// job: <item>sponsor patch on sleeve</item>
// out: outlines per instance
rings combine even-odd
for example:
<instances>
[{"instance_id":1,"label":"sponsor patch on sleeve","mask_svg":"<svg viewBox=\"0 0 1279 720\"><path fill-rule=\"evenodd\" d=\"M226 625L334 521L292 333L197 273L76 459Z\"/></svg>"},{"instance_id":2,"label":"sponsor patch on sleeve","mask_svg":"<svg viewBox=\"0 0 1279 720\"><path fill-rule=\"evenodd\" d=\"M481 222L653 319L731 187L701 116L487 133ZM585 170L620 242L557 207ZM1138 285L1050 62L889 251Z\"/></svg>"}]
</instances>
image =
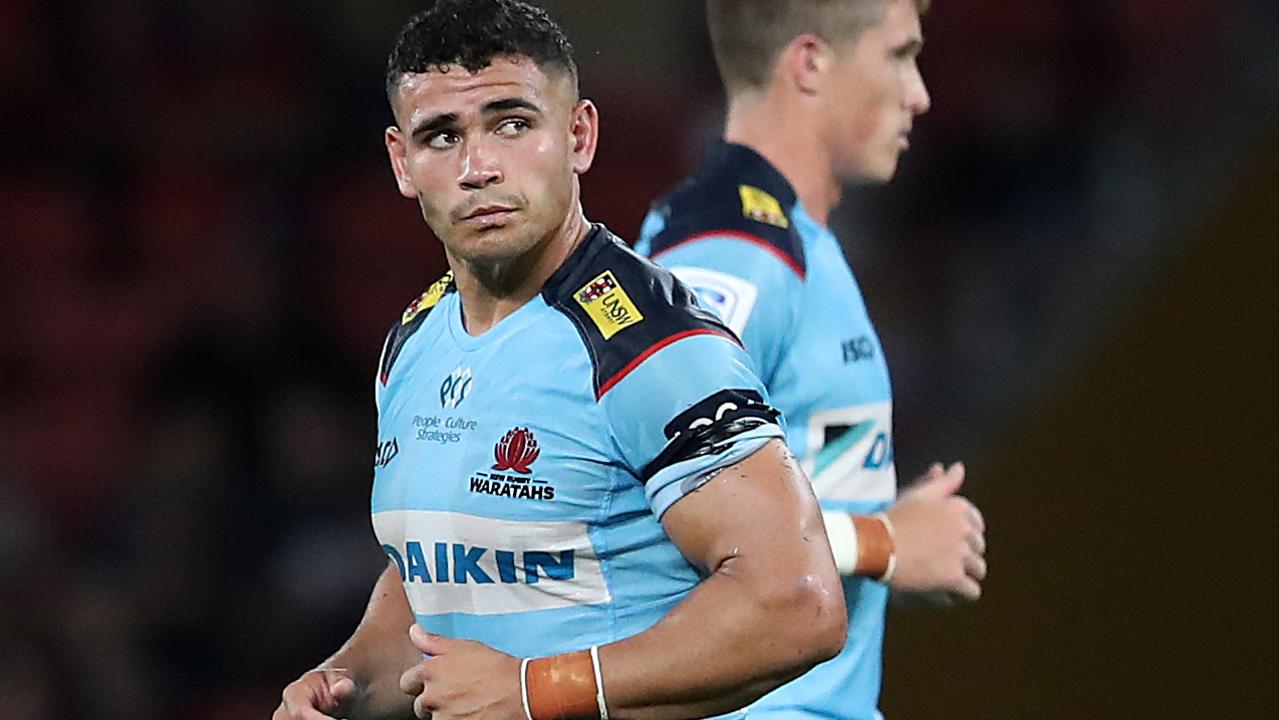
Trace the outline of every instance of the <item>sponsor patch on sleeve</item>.
<instances>
[{"instance_id":1,"label":"sponsor patch on sleeve","mask_svg":"<svg viewBox=\"0 0 1279 720\"><path fill-rule=\"evenodd\" d=\"M743 184L739 186L739 190L744 216L752 220L785 229L789 227L789 222L778 200L772 195L757 187Z\"/></svg>"},{"instance_id":2,"label":"sponsor patch on sleeve","mask_svg":"<svg viewBox=\"0 0 1279 720\"><path fill-rule=\"evenodd\" d=\"M409 325L421 312L431 309L442 299L453 279L452 270L435 282L418 298L407 307L402 316L402 325Z\"/></svg>"},{"instance_id":3,"label":"sponsor patch on sleeve","mask_svg":"<svg viewBox=\"0 0 1279 720\"><path fill-rule=\"evenodd\" d=\"M701 304L713 312L736 334L740 337L748 321L758 296L758 289L756 285L736 276L700 267L688 266L671 267L672 272L683 282L695 291Z\"/></svg>"},{"instance_id":4,"label":"sponsor patch on sleeve","mask_svg":"<svg viewBox=\"0 0 1279 720\"><path fill-rule=\"evenodd\" d=\"M624 329L643 321L644 317L624 290L610 270L605 270L573 295L576 301L585 311L600 331L604 339L608 340Z\"/></svg>"}]
</instances>

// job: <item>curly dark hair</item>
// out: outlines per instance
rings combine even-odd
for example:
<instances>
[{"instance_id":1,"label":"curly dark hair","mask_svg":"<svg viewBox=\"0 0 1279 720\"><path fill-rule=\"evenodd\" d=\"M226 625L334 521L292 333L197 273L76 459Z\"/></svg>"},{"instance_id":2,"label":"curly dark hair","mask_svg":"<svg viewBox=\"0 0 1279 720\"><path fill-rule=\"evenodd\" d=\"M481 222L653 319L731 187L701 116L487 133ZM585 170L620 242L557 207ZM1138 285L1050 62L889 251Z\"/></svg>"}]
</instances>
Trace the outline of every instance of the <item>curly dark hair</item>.
<instances>
[{"instance_id":1,"label":"curly dark hair","mask_svg":"<svg viewBox=\"0 0 1279 720\"><path fill-rule=\"evenodd\" d=\"M554 66L568 72L576 91L578 77L572 47L562 31L543 10L516 0L433 0L427 9L412 16L401 29L388 59L385 79L388 99L393 99L403 76L435 70L443 72L451 65L459 65L472 73L488 66L496 56L513 55L528 57L541 67Z\"/></svg>"}]
</instances>

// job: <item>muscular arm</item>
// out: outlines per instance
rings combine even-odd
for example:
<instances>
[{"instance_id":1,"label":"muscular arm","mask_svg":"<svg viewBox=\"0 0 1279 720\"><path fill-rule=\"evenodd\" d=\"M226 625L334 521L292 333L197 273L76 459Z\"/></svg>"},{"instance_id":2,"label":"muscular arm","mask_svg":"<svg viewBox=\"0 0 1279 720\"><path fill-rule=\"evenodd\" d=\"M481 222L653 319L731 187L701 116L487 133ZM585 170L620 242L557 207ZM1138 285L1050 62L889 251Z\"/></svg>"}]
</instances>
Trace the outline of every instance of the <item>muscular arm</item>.
<instances>
[{"instance_id":1,"label":"muscular arm","mask_svg":"<svg viewBox=\"0 0 1279 720\"><path fill-rule=\"evenodd\" d=\"M839 652L844 642L846 619L842 590L810 485L780 441L773 440L743 461L720 472L704 486L673 505L663 518L665 529L687 558L709 576L652 629L601 648L599 652L610 717L621 719L656 720L714 715L739 708Z\"/></svg>"},{"instance_id":2,"label":"muscular arm","mask_svg":"<svg viewBox=\"0 0 1279 720\"><path fill-rule=\"evenodd\" d=\"M318 720L331 717L341 717L353 720L396 720L413 718L412 698L401 692L399 682L401 673L421 660L421 656L407 636L406 630L415 620L394 565L389 564L375 584L362 620L348 641L317 669L304 675L285 689L283 701L273 720ZM346 677L355 685L352 693L348 686L344 689L337 683Z\"/></svg>"}]
</instances>

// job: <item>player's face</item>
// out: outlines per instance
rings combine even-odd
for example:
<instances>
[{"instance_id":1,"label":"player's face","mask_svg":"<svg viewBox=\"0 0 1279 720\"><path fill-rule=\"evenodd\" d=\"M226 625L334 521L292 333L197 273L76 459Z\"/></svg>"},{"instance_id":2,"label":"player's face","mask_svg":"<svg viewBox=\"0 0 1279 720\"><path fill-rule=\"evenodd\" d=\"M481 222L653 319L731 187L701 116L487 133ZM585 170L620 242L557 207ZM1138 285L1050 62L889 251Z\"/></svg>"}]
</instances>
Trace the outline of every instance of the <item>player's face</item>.
<instances>
[{"instance_id":1,"label":"player's face","mask_svg":"<svg viewBox=\"0 0 1279 720\"><path fill-rule=\"evenodd\" d=\"M930 109L930 100L916 61L922 46L920 19L913 0L886 0L885 16L880 24L863 32L856 42L838 48L832 68L831 96L828 103L827 140L838 179L845 181L887 181L895 174L900 154L909 148L909 136L914 118Z\"/></svg>"},{"instance_id":2,"label":"player's face","mask_svg":"<svg viewBox=\"0 0 1279 720\"><path fill-rule=\"evenodd\" d=\"M447 70L406 75L401 81L393 104L398 125L387 129L386 142L399 188L404 197L417 199L427 223L453 257L472 262L499 262L523 256L561 228L577 207L576 175L588 170L594 151L595 109L588 101L577 101L569 74L553 69L546 73L527 58L498 59L474 74L456 65Z\"/></svg>"}]
</instances>

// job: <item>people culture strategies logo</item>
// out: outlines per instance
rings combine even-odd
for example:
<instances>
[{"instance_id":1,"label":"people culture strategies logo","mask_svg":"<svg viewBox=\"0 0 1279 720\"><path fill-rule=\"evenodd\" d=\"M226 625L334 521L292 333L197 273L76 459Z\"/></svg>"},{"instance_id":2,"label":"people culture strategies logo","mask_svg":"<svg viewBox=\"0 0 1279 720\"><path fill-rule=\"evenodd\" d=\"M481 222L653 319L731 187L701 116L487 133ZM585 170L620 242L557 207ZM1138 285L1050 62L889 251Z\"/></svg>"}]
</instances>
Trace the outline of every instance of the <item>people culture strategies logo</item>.
<instances>
[{"instance_id":1,"label":"people culture strategies logo","mask_svg":"<svg viewBox=\"0 0 1279 720\"><path fill-rule=\"evenodd\" d=\"M528 427L515 427L507 432L494 446L494 463L491 467L492 472L477 472L470 479L470 492L517 499L554 500L554 488L548 481L532 477L533 471L532 466L542 452L532 431Z\"/></svg>"},{"instance_id":2,"label":"people culture strategies logo","mask_svg":"<svg viewBox=\"0 0 1279 720\"><path fill-rule=\"evenodd\" d=\"M473 381L472 370L468 367L459 366L452 371L448 377L442 382L439 393L441 405L444 409L456 409L466 397L470 390Z\"/></svg>"}]
</instances>

